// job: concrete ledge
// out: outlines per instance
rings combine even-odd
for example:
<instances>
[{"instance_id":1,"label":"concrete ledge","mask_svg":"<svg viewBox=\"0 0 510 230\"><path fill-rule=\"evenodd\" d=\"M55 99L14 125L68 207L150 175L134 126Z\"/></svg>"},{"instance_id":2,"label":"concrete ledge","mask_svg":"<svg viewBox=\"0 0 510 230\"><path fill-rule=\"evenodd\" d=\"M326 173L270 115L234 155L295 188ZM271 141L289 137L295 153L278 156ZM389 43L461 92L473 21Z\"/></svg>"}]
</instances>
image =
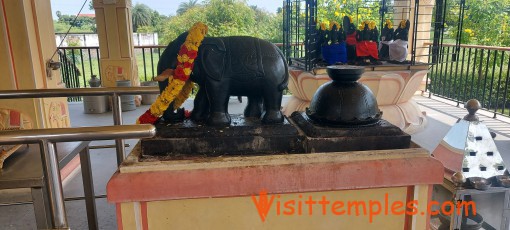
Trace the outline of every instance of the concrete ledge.
<instances>
[{"instance_id":1,"label":"concrete ledge","mask_svg":"<svg viewBox=\"0 0 510 230\"><path fill-rule=\"evenodd\" d=\"M270 193L285 193L344 190L439 184L443 182L443 165L422 148L334 153L324 153L239 157L218 157L187 160L138 162L139 147L137 147L110 180L107 186L108 201L116 203L138 201L172 200L179 199L244 196L258 194L262 189Z\"/></svg>"}]
</instances>

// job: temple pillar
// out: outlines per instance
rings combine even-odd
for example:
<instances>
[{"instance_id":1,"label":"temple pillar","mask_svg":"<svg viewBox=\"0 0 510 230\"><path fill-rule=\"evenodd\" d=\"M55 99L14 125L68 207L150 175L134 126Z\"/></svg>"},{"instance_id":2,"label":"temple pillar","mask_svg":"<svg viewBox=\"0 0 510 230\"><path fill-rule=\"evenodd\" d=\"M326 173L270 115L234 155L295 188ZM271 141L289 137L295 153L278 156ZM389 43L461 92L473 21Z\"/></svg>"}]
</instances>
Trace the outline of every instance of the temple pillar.
<instances>
[{"instance_id":1,"label":"temple pillar","mask_svg":"<svg viewBox=\"0 0 510 230\"><path fill-rule=\"evenodd\" d=\"M0 90L21 90L32 89L65 88L59 70L52 70L46 66L51 59L58 63L58 55L54 55L56 48L50 0L22 0L16 1L0 0L0 68L2 72L0 76ZM66 98L46 98L42 99L16 99L0 101L0 128L8 128L16 123L12 121L21 118L22 128L47 128L68 127L70 123ZM13 117L17 112L21 112L20 116Z\"/></svg>"},{"instance_id":2,"label":"temple pillar","mask_svg":"<svg viewBox=\"0 0 510 230\"><path fill-rule=\"evenodd\" d=\"M431 31L433 31L432 22L433 10L435 6L435 1L431 0L422 0L419 7L418 12L418 22L422 22L417 25L416 40L416 61L419 62L427 63L428 61L429 47L423 44L427 42L431 42Z\"/></svg>"},{"instance_id":3,"label":"temple pillar","mask_svg":"<svg viewBox=\"0 0 510 230\"><path fill-rule=\"evenodd\" d=\"M423 0L419 2L418 12L415 11L415 0L409 1L395 1L394 5L394 9L393 13L395 18L393 22L394 25L398 26L401 20L410 20L411 26L409 31L408 44L409 51L408 55L407 60L410 60L412 55L411 51L413 46L413 42L416 42L416 62L422 62L427 63L428 59L429 49L423 44L430 41L431 28L432 24L433 9L435 5L435 2L431 0ZM416 13L419 14L417 18L418 22L416 29L416 39L414 39L415 34L413 25Z\"/></svg>"},{"instance_id":4,"label":"temple pillar","mask_svg":"<svg viewBox=\"0 0 510 230\"><path fill-rule=\"evenodd\" d=\"M96 19L97 31L99 39L100 53L100 64L102 85L106 87L115 87L117 80L131 80L131 85L140 85L133 45L132 35L131 4L131 0L93 0L93 4L96 14Z\"/></svg>"}]
</instances>

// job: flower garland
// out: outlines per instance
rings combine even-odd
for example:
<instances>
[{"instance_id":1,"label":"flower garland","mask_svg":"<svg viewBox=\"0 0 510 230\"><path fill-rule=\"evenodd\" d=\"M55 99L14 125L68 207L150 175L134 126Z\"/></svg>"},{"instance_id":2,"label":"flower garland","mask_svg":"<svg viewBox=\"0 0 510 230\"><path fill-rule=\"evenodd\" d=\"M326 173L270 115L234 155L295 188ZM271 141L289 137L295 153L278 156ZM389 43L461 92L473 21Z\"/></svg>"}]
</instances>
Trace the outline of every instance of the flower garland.
<instances>
[{"instance_id":1,"label":"flower garland","mask_svg":"<svg viewBox=\"0 0 510 230\"><path fill-rule=\"evenodd\" d=\"M401 29L405 29L406 28L406 24L407 20L402 20L399 25L399 26Z\"/></svg>"},{"instance_id":2,"label":"flower garland","mask_svg":"<svg viewBox=\"0 0 510 230\"><path fill-rule=\"evenodd\" d=\"M147 111L137 119L137 124L154 124L163 114L168 108L171 103L174 102L174 110L180 107L182 104L189 96L193 87L193 83L189 79L194 65L194 61L198 54L198 49L206 34L208 29L206 25L200 22L193 25L188 34L184 43L181 47L177 57L177 66L175 70L169 78L169 84Z\"/></svg>"},{"instance_id":3,"label":"flower garland","mask_svg":"<svg viewBox=\"0 0 510 230\"><path fill-rule=\"evenodd\" d=\"M376 24L375 21L368 21L368 25L370 30L372 30L376 28Z\"/></svg>"},{"instance_id":4,"label":"flower garland","mask_svg":"<svg viewBox=\"0 0 510 230\"><path fill-rule=\"evenodd\" d=\"M387 19L386 18L385 24L386 28L391 29L393 27L392 22L391 20Z\"/></svg>"},{"instance_id":5,"label":"flower garland","mask_svg":"<svg viewBox=\"0 0 510 230\"><path fill-rule=\"evenodd\" d=\"M333 30L333 26L337 25L336 26L337 30L340 30L342 28L340 24L338 22L334 21L330 21L330 28L331 32Z\"/></svg>"},{"instance_id":6,"label":"flower garland","mask_svg":"<svg viewBox=\"0 0 510 230\"><path fill-rule=\"evenodd\" d=\"M327 24L325 22L321 22L320 25L320 30L325 31L327 30Z\"/></svg>"}]
</instances>

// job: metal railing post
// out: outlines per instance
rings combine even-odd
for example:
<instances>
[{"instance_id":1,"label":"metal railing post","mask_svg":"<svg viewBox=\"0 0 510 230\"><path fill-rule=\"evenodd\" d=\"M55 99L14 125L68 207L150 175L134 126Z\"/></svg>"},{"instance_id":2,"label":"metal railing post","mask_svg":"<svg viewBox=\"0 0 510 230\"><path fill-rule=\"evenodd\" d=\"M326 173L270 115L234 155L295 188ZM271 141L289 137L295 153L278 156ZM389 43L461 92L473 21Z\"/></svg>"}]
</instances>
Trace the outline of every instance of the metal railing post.
<instances>
[{"instance_id":1,"label":"metal railing post","mask_svg":"<svg viewBox=\"0 0 510 230\"><path fill-rule=\"evenodd\" d=\"M113 109L113 115L114 125L122 125L123 121L122 120L122 113L121 100L120 96L116 93L114 93L112 97L113 106L112 111ZM115 140L117 159L117 165L120 166L125 156L124 140L122 139L117 139Z\"/></svg>"},{"instance_id":2,"label":"metal railing post","mask_svg":"<svg viewBox=\"0 0 510 230\"><path fill-rule=\"evenodd\" d=\"M0 99L9 99L32 98L68 97L77 96L91 96L108 95L112 96L112 105L114 125L122 125L123 123L122 118L121 95L146 94L159 94L159 87L114 87L110 88L96 87L95 88L61 89L47 89L25 90L10 90L0 91ZM120 165L126 155L124 146L126 142L122 139L116 139L115 143L117 154L117 165Z\"/></svg>"},{"instance_id":3,"label":"metal railing post","mask_svg":"<svg viewBox=\"0 0 510 230\"><path fill-rule=\"evenodd\" d=\"M43 166L43 172L46 183L46 186L51 214L51 219L53 228L58 229L69 229L66 214L64 200L63 190L61 182L61 177L59 168L58 163L56 151L56 147L54 142L50 142L46 140L42 140L40 143L41 155Z\"/></svg>"},{"instance_id":4,"label":"metal railing post","mask_svg":"<svg viewBox=\"0 0 510 230\"><path fill-rule=\"evenodd\" d=\"M42 199L47 200L47 206L50 214L45 216L51 220L44 221L54 229L69 229L67 221L62 184L55 144L57 142L89 141L100 140L109 140L123 138L129 139L153 137L156 133L155 126L144 124L140 125L105 126L99 127L63 128L40 129L32 130L18 130L0 131L0 144L29 144L38 143L40 147L45 189L47 192L42 195ZM85 161L81 164L87 166L83 169L84 177L84 191L85 195L88 221L90 229L97 229L97 225L94 201L90 199L94 194L93 188L92 175L90 169L90 158L87 146L80 154L80 158ZM38 202L34 201L34 204Z\"/></svg>"}]
</instances>

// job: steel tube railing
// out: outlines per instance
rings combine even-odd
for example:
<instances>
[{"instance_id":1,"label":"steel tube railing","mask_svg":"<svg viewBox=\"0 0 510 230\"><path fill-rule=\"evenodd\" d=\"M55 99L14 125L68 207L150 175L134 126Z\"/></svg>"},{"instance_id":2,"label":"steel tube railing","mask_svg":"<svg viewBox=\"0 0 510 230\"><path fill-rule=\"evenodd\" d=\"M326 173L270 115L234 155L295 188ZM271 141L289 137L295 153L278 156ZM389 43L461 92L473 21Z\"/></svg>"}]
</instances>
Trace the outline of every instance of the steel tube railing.
<instances>
[{"instance_id":1,"label":"steel tube railing","mask_svg":"<svg viewBox=\"0 0 510 230\"><path fill-rule=\"evenodd\" d=\"M119 139L146 138L153 137L156 133L156 128L152 125L126 125L122 126L87 127L73 128L41 129L30 130L0 131L0 144L20 144L39 143L41 151L41 155L43 166L43 170L51 215L51 225L53 229L69 229L65 210L63 190L61 182L61 178L56 151L55 142L62 142L104 140Z\"/></svg>"},{"instance_id":2,"label":"steel tube railing","mask_svg":"<svg viewBox=\"0 0 510 230\"><path fill-rule=\"evenodd\" d=\"M6 90L0 91L0 99L9 99L32 98L39 98L58 97L81 96L98 96L105 95L114 96L114 94L118 95L149 94L159 94L159 89L156 87L141 86L139 87L103 87L81 88L72 88L50 89L17 90Z\"/></svg>"},{"instance_id":3,"label":"steel tube railing","mask_svg":"<svg viewBox=\"0 0 510 230\"><path fill-rule=\"evenodd\" d=\"M146 94L159 94L159 87L94 87L92 88L79 88L69 89L65 88L59 89L44 89L22 90L10 90L0 91L0 99L10 99L33 98L67 97L78 96L98 96L105 95L112 96L112 105L114 125L122 125L122 114L120 98L121 95ZM125 155L124 140L118 138L115 142L117 153L117 165L120 165L123 160Z\"/></svg>"},{"instance_id":4,"label":"steel tube railing","mask_svg":"<svg viewBox=\"0 0 510 230\"><path fill-rule=\"evenodd\" d=\"M35 130L12 130L0 132L0 144L23 144L40 143L41 140L46 140L50 142L64 142L83 141L106 140L110 140L119 138L126 139L135 139L154 136L156 132L154 126L145 124L143 125L133 125L111 126L89 127L65 128L33 129Z\"/></svg>"}]
</instances>

